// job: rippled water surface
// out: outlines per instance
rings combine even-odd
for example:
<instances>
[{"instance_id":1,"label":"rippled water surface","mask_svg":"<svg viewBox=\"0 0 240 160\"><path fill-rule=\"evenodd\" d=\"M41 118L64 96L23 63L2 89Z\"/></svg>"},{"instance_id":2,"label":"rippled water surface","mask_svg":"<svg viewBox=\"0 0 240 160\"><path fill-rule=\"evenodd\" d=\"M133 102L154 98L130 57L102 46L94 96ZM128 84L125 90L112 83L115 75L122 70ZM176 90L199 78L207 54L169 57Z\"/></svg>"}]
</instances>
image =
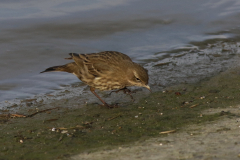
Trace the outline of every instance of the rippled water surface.
<instances>
[{"instance_id":1,"label":"rippled water surface","mask_svg":"<svg viewBox=\"0 0 240 160\"><path fill-rule=\"evenodd\" d=\"M141 0L109 0L93 1L53 0L31 1L27 0L9 1L0 1L0 49L0 99L1 105L10 100L26 98L52 93L65 90L66 88L72 92L69 96L80 94L86 86L73 75L66 73L54 73L38 74L47 67L68 63L64 59L70 52L83 53L89 53L110 50L119 51L127 54L136 62L140 63L149 70L151 84L156 90L168 85L184 82L194 82L224 70L232 65L238 63L239 47L240 43L239 39L240 23L239 17L240 11L240 1L234 0L203 0L199 1L185 0L151 0L147 1Z\"/></svg>"}]
</instances>

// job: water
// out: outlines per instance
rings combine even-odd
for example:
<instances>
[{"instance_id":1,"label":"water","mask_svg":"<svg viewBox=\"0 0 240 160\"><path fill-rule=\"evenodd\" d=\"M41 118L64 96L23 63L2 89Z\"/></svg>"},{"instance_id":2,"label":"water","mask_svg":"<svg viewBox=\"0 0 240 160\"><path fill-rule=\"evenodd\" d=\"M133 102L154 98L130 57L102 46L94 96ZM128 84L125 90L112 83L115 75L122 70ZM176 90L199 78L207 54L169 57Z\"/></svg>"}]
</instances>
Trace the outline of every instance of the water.
<instances>
[{"instance_id":1,"label":"water","mask_svg":"<svg viewBox=\"0 0 240 160\"><path fill-rule=\"evenodd\" d=\"M61 0L57 1L51 0L34 1L24 0L18 1L0 1L0 49L0 100L2 106L6 106L5 101L15 103L16 99L30 98L47 94L53 94L57 92L65 92L65 90L70 90L69 96L80 95L86 86L79 81L75 76L67 73L54 73L38 74L48 67L67 63L68 61L63 59L71 52L82 53L90 53L108 50L119 51L127 54L136 62L140 63L149 70L150 76L150 83L156 90L168 85L184 82L193 82L222 71L238 61L235 56L239 54L239 26L240 2L236 0L203 0L199 1L187 0L152 0L148 1L140 0L100 0L85 1Z\"/></svg>"}]
</instances>

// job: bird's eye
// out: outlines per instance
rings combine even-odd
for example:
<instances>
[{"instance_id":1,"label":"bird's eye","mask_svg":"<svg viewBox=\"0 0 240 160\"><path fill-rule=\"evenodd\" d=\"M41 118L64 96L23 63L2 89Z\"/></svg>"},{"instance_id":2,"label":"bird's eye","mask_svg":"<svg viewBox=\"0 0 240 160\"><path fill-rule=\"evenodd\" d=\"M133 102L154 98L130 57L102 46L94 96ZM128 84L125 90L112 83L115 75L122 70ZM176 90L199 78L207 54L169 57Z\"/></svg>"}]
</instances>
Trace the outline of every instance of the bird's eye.
<instances>
[{"instance_id":1,"label":"bird's eye","mask_svg":"<svg viewBox=\"0 0 240 160\"><path fill-rule=\"evenodd\" d=\"M138 78L135 79L138 81L140 81L140 79Z\"/></svg>"}]
</instances>

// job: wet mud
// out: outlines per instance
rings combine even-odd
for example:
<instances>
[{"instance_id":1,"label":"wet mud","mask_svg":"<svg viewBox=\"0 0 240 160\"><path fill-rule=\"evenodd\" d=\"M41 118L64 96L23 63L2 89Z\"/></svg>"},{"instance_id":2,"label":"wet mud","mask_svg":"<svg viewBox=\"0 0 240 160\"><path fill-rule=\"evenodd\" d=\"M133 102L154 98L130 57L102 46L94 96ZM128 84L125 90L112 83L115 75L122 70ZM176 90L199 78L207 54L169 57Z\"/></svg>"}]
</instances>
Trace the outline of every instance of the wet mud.
<instances>
[{"instance_id":1,"label":"wet mud","mask_svg":"<svg viewBox=\"0 0 240 160\"><path fill-rule=\"evenodd\" d=\"M120 103L118 108L108 109L96 103L88 104L80 104L76 97L67 99L56 100L48 104L37 102L34 103L34 107L19 107L16 114L9 110L1 110L0 123L1 127L0 144L0 156L4 159L68 159L82 153L82 155L93 155L102 151L106 151L118 148L122 146L130 146L136 143L144 143L150 139L155 138L166 138L170 133L173 137L187 131L189 126L195 125L204 127L205 125L228 119L236 119L240 117L239 112L228 111L224 108L231 106L237 106L240 102L240 69L236 67L211 78L207 78L198 83L190 84L181 84L167 88L163 91L156 92L149 94L142 92L146 95L136 103L129 101ZM207 115L206 110L220 109L218 111ZM191 143L191 140L187 141L182 141L182 145L186 145L187 143ZM217 132L225 131L227 127L222 130L214 130ZM142 93L139 90L133 97ZM19 117L13 115L23 115L27 117ZM235 154L231 155L236 158L239 155ZM116 150L115 154L119 155L119 151ZM236 142L237 147L240 142ZM94 160L94 157L89 158ZM229 151L223 150L227 153Z\"/></svg>"}]
</instances>

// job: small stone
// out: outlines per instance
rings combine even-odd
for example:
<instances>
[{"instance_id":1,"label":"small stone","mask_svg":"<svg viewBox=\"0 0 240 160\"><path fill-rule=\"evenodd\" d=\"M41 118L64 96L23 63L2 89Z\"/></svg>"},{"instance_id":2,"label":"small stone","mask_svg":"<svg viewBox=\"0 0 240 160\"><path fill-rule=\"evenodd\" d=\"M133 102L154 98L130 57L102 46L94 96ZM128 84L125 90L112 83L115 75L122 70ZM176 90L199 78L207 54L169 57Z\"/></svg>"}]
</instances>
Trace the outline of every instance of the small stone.
<instances>
[{"instance_id":1,"label":"small stone","mask_svg":"<svg viewBox=\"0 0 240 160\"><path fill-rule=\"evenodd\" d=\"M205 97L206 96L202 96L201 98L200 96L200 99L204 99Z\"/></svg>"},{"instance_id":2,"label":"small stone","mask_svg":"<svg viewBox=\"0 0 240 160\"><path fill-rule=\"evenodd\" d=\"M69 132L66 130L64 130L60 132L63 134Z\"/></svg>"}]
</instances>

